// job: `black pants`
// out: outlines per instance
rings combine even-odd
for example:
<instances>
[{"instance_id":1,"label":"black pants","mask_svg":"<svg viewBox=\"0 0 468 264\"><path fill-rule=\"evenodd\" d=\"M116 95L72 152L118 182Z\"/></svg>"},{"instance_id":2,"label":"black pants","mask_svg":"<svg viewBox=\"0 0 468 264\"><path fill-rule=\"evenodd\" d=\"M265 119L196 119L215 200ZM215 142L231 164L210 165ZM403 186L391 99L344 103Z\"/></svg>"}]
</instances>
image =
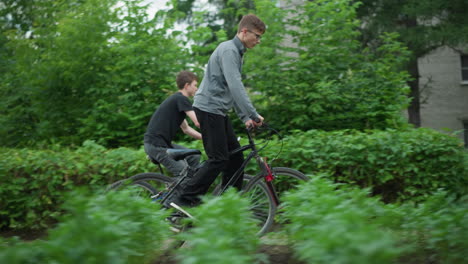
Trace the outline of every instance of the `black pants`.
<instances>
[{"instance_id":1,"label":"black pants","mask_svg":"<svg viewBox=\"0 0 468 264\"><path fill-rule=\"evenodd\" d=\"M190 178L185 180L178 192L181 198L186 200L197 201L197 196L205 194L220 172L223 172L222 184L225 186L233 175L241 166L244 160L244 157L242 152L230 156L228 152L240 147L240 145L234 132L229 117L210 113L194 108L197 118L199 122L205 151L209 159L204 162L201 168ZM242 188L243 178L243 172L238 180L231 185L235 187L239 190Z\"/></svg>"}]
</instances>

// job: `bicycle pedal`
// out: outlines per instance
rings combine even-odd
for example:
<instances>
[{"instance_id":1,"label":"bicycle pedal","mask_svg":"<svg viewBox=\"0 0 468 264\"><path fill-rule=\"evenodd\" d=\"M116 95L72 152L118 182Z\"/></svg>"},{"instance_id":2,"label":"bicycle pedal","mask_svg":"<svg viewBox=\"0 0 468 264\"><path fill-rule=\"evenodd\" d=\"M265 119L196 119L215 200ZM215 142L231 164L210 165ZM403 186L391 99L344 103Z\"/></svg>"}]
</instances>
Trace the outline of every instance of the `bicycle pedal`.
<instances>
[{"instance_id":1,"label":"bicycle pedal","mask_svg":"<svg viewBox=\"0 0 468 264\"><path fill-rule=\"evenodd\" d=\"M180 233L181 231L181 229L176 228L172 226L171 225L170 230L176 233Z\"/></svg>"},{"instance_id":2,"label":"bicycle pedal","mask_svg":"<svg viewBox=\"0 0 468 264\"><path fill-rule=\"evenodd\" d=\"M171 201L170 206L171 206L180 212L181 212L187 216L192 219L195 219L191 214L186 211L176 204L172 202Z\"/></svg>"}]
</instances>

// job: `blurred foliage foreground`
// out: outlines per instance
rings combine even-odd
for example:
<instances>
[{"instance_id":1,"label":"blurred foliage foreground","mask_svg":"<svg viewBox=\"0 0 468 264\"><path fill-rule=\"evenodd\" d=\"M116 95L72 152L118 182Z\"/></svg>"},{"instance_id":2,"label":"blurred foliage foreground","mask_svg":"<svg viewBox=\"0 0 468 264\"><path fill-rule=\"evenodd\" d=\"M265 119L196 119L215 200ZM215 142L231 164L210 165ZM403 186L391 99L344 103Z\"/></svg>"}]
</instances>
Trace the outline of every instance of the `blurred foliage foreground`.
<instances>
[{"instance_id":1,"label":"blurred foliage foreground","mask_svg":"<svg viewBox=\"0 0 468 264\"><path fill-rule=\"evenodd\" d=\"M165 218L169 212L161 210L157 204L132 196L125 192L114 192L90 195L86 192L75 191L68 195L63 209L65 213L58 225L50 230L47 238L30 242L22 242L16 238L0 239L0 262L13 264L34 263L165 263L168 253L183 264L229 263L268 263L264 254L259 253L260 240L255 234L255 229L248 210L248 202L232 190L221 197L205 198L205 203L189 210L196 218L191 229L179 234L171 233ZM288 244L293 250L295 258L307 263L404 263L409 259L414 263L463 263L468 247L466 237L468 233L468 195L455 200L445 192L438 192L422 203L387 204L369 196L369 191L347 185L331 183L326 174L321 174L302 184L299 189L286 195L285 204L279 217L284 226ZM171 241L186 240L185 247L171 248Z\"/></svg>"}]
</instances>

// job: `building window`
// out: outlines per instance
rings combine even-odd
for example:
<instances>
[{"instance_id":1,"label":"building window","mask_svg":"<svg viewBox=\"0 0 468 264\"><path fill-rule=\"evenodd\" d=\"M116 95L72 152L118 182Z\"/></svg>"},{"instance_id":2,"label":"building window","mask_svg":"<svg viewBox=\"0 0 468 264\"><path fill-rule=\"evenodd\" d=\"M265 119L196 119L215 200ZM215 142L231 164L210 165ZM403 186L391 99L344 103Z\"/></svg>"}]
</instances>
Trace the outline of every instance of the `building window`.
<instances>
[{"instance_id":1,"label":"building window","mask_svg":"<svg viewBox=\"0 0 468 264\"><path fill-rule=\"evenodd\" d=\"M463 122L464 128L464 136L465 148L468 148L468 120L466 120Z\"/></svg>"},{"instance_id":2,"label":"building window","mask_svg":"<svg viewBox=\"0 0 468 264\"><path fill-rule=\"evenodd\" d=\"M468 55L461 55L461 61L462 77L462 81L464 82L468 82Z\"/></svg>"}]
</instances>

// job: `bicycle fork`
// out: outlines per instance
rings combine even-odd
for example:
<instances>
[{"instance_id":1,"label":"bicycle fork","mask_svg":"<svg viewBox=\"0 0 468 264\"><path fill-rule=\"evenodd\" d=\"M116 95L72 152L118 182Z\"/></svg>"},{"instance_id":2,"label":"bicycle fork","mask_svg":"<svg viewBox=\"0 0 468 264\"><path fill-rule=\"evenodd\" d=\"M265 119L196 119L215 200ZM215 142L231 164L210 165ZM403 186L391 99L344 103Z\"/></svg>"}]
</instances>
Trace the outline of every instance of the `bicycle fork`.
<instances>
[{"instance_id":1,"label":"bicycle fork","mask_svg":"<svg viewBox=\"0 0 468 264\"><path fill-rule=\"evenodd\" d=\"M263 176L269 193L273 199L274 202L277 207L280 203L279 198L273 184L273 179L274 181L275 177L272 171L265 158L259 157L261 156L256 156L256 160L259 166L262 170L264 174Z\"/></svg>"}]
</instances>

